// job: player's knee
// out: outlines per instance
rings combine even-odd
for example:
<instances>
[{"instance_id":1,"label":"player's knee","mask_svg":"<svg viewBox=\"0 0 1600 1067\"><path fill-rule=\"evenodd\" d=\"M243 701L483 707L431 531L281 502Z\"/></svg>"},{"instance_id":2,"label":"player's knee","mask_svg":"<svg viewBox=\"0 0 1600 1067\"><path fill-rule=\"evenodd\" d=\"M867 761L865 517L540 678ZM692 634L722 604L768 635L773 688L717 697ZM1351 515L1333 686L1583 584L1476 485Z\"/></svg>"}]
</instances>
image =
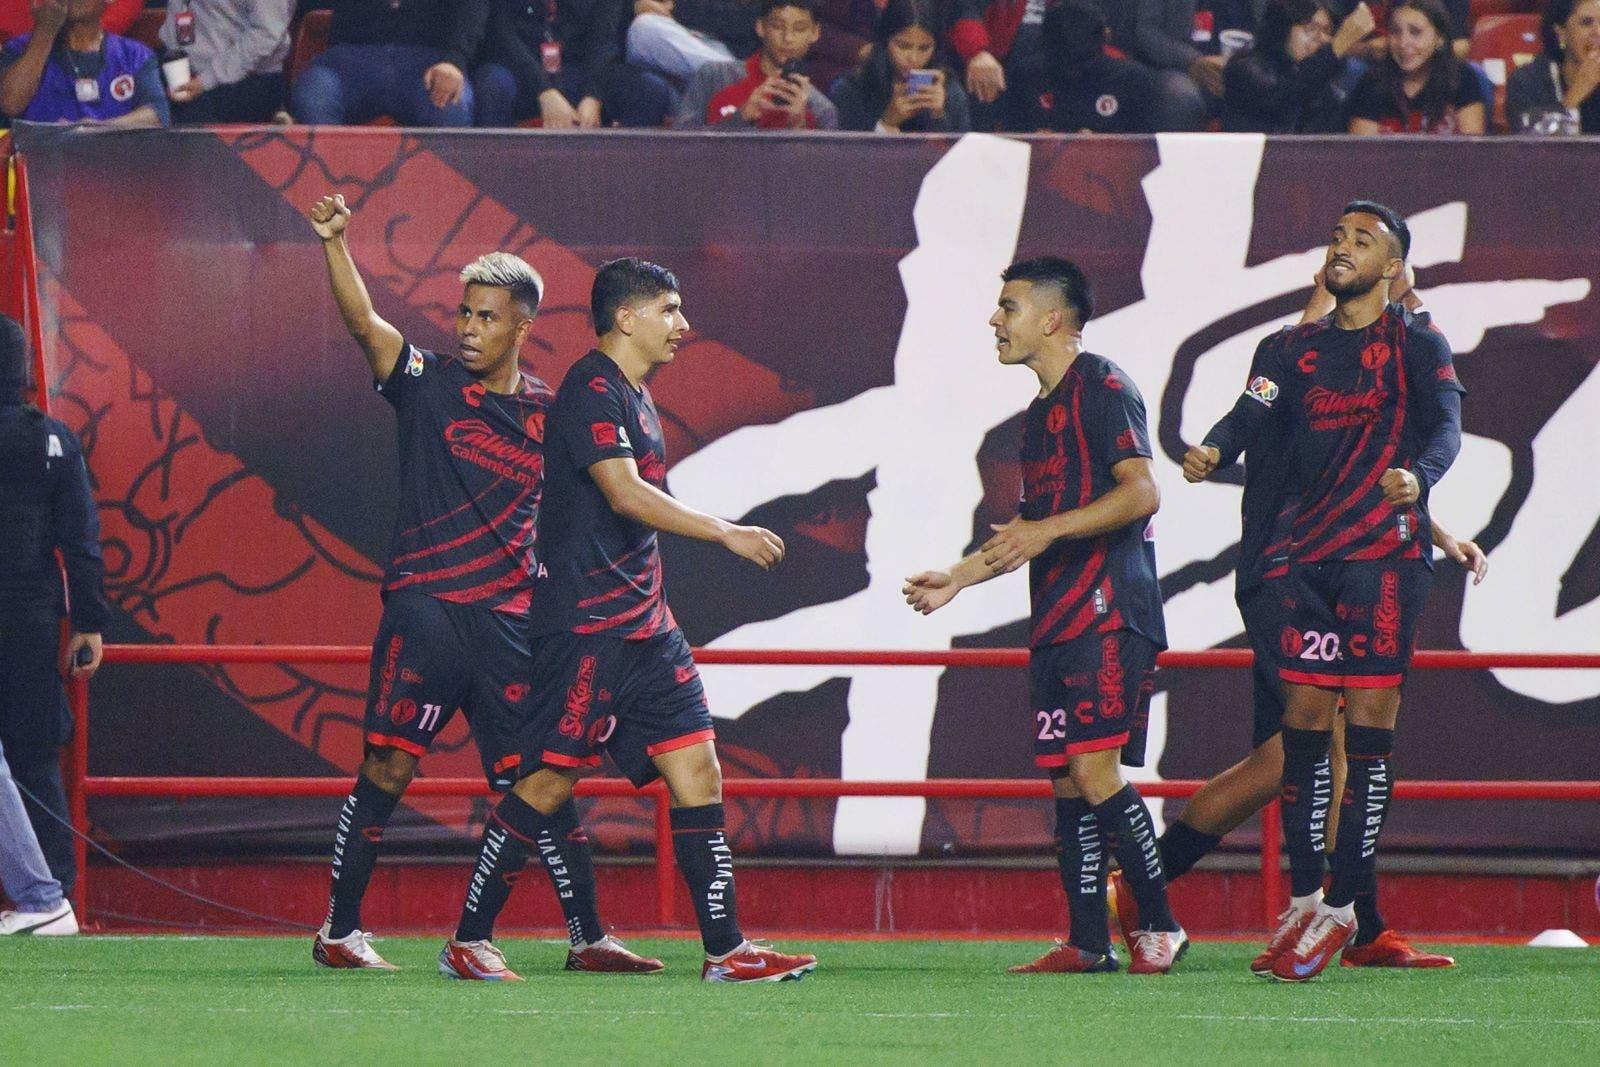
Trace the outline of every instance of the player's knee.
<instances>
[{"instance_id":1,"label":"player's knee","mask_svg":"<svg viewBox=\"0 0 1600 1067\"><path fill-rule=\"evenodd\" d=\"M361 774L386 792L397 795L405 790L414 776L417 764L416 757L397 749L384 747L371 749L361 765Z\"/></svg>"},{"instance_id":2,"label":"player's knee","mask_svg":"<svg viewBox=\"0 0 1600 1067\"><path fill-rule=\"evenodd\" d=\"M1109 760L1101 753L1091 753L1073 757L1069 764L1069 774L1071 782L1078 792L1092 804L1100 804L1118 792L1124 784L1117 766L1114 749Z\"/></svg>"},{"instance_id":3,"label":"player's knee","mask_svg":"<svg viewBox=\"0 0 1600 1067\"><path fill-rule=\"evenodd\" d=\"M708 744L684 751L682 756L675 752L670 762L657 765L666 780L675 807L695 807L722 802L722 778L719 764L712 745Z\"/></svg>"}]
</instances>

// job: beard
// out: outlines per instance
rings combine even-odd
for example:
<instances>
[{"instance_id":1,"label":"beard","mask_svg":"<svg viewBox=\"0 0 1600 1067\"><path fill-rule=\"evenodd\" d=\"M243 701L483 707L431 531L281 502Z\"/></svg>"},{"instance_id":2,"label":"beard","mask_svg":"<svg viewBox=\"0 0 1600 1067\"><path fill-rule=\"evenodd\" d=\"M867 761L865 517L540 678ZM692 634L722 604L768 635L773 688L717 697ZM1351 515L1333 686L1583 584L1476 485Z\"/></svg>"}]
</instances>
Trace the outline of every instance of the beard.
<instances>
[{"instance_id":1,"label":"beard","mask_svg":"<svg viewBox=\"0 0 1600 1067\"><path fill-rule=\"evenodd\" d=\"M1379 284L1386 284L1380 271L1370 276L1364 276L1352 271L1347 279L1341 283L1337 283L1331 278L1325 278L1325 287L1330 294L1336 298L1352 298L1364 296Z\"/></svg>"}]
</instances>

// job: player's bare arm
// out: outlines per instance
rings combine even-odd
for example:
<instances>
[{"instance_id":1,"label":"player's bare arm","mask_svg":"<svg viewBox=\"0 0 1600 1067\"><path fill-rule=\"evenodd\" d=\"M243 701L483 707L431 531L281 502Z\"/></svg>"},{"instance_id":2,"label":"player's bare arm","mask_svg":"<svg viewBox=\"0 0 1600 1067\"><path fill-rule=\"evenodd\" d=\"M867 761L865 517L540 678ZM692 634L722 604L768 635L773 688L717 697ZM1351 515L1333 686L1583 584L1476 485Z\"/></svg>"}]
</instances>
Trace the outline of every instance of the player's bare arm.
<instances>
[{"instance_id":1,"label":"player's bare arm","mask_svg":"<svg viewBox=\"0 0 1600 1067\"><path fill-rule=\"evenodd\" d=\"M1488 571L1487 556L1476 542L1469 540L1458 540L1434 520L1432 524L1432 540L1434 545L1442 550L1446 556L1473 574L1473 585L1481 584Z\"/></svg>"},{"instance_id":2,"label":"player's bare arm","mask_svg":"<svg viewBox=\"0 0 1600 1067\"><path fill-rule=\"evenodd\" d=\"M1056 540L1089 538L1110 532L1151 516L1159 509L1160 495L1148 457L1133 457L1119 462L1111 469L1117 485L1086 506L1038 520L1029 520L1018 517L1006 524L992 526L996 532L982 548L983 564L1001 573L1013 571L1037 556Z\"/></svg>"},{"instance_id":3,"label":"player's bare arm","mask_svg":"<svg viewBox=\"0 0 1600 1067\"><path fill-rule=\"evenodd\" d=\"M634 460L625 456L598 461L587 469L613 511L622 516L660 531L720 544L731 552L766 569L781 561L785 551L784 543L775 533L760 527L738 525L691 508L643 479Z\"/></svg>"},{"instance_id":4,"label":"player's bare arm","mask_svg":"<svg viewBox=\"0 0 1600 1067\"><path fill-rule=\"evenodd\" d=\"M362 348L376 380L385 381L392 374L404 341L398 330L377 314L347 246L345 235L352 213L341 195L323 196L308 212L312 227L322 241L334 297L347 330Z\"/></svg>"},{"instance_id":5,"label":"player's bare arm","mask_svg":"<svg viewBox=\"0 0 1600 1067\"><path fill-rule=\"evenodd\" d=\"M902 591L908 605L921 614L929 614L951 601L964 588L984 582L1003 573L984 565L982 550L968 555L947 570L933 570L921 572L906 578Z\"/></svg>"}]
</instances>

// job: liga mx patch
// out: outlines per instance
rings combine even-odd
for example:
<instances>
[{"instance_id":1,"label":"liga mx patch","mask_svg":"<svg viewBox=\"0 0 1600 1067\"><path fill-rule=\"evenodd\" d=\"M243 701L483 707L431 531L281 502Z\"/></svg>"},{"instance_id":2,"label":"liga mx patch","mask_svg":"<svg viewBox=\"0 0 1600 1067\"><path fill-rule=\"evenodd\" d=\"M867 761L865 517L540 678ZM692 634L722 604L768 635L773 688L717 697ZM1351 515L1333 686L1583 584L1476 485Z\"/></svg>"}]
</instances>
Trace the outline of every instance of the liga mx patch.
<instances>
[{"instance_id":1,"label":"liga mx patch","mask_svg":"<svg viewBox=\"0 0 1600 1067\"><path fill-rule=\"evenodd\" d=\"M407 374L414 377L419 377L423 374L425 365L423 357L419 351L413 349L408 359L406 369Z\"/></svg>"},{"instance_id":2,"label":"liga mx patch","mask_svg":"<svg viewBox=\"0 0 1600 1067\"><path fill-rule=\"evenodd\" d=\"M1270 408L1280 393L1277 384L1264 376L1256 376L1247 384L1246 395Z\"/></svg>"}]
</instances>

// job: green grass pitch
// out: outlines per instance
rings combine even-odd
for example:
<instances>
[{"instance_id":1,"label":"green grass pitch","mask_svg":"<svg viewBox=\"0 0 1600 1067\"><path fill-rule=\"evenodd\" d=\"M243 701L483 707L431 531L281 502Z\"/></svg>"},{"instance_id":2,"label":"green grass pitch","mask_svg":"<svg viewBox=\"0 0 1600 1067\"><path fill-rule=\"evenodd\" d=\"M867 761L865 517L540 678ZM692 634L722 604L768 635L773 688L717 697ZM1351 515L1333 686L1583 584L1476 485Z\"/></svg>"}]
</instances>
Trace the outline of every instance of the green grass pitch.
<instances>
[{"instance_id":1,"label":"green grass pitch","mask_svg":"<svg viewBox=\"0 0 1600 1067\"><path fill-rule=\"evenodd\" d=\"M1046 947L1032 942L805 941L822 958L819 970L804 981L746 987L701 984L697 942L645 939L633 943L666 959L668 972L648 977L565 974L562 945L512 937L501 943L527 983L448 982L434 971L438 939L383 938L377 945L401 973L330 972L311 964L308 938L93 938L7 939L0 949L0 1062L25 1064L266 1063L380 1064L439 1063L975 1063L1004 1061L1147 1063L1186 1066L1198 1063L1600 1063L1600 951L1459 945L1459 968L1432 972L1332 970L1313 984L1288 986L1255 979L1244 970L1255 945L1199 942L1172 976L1010 976L1003 969Z\"/></svg>"}]
</instances>

